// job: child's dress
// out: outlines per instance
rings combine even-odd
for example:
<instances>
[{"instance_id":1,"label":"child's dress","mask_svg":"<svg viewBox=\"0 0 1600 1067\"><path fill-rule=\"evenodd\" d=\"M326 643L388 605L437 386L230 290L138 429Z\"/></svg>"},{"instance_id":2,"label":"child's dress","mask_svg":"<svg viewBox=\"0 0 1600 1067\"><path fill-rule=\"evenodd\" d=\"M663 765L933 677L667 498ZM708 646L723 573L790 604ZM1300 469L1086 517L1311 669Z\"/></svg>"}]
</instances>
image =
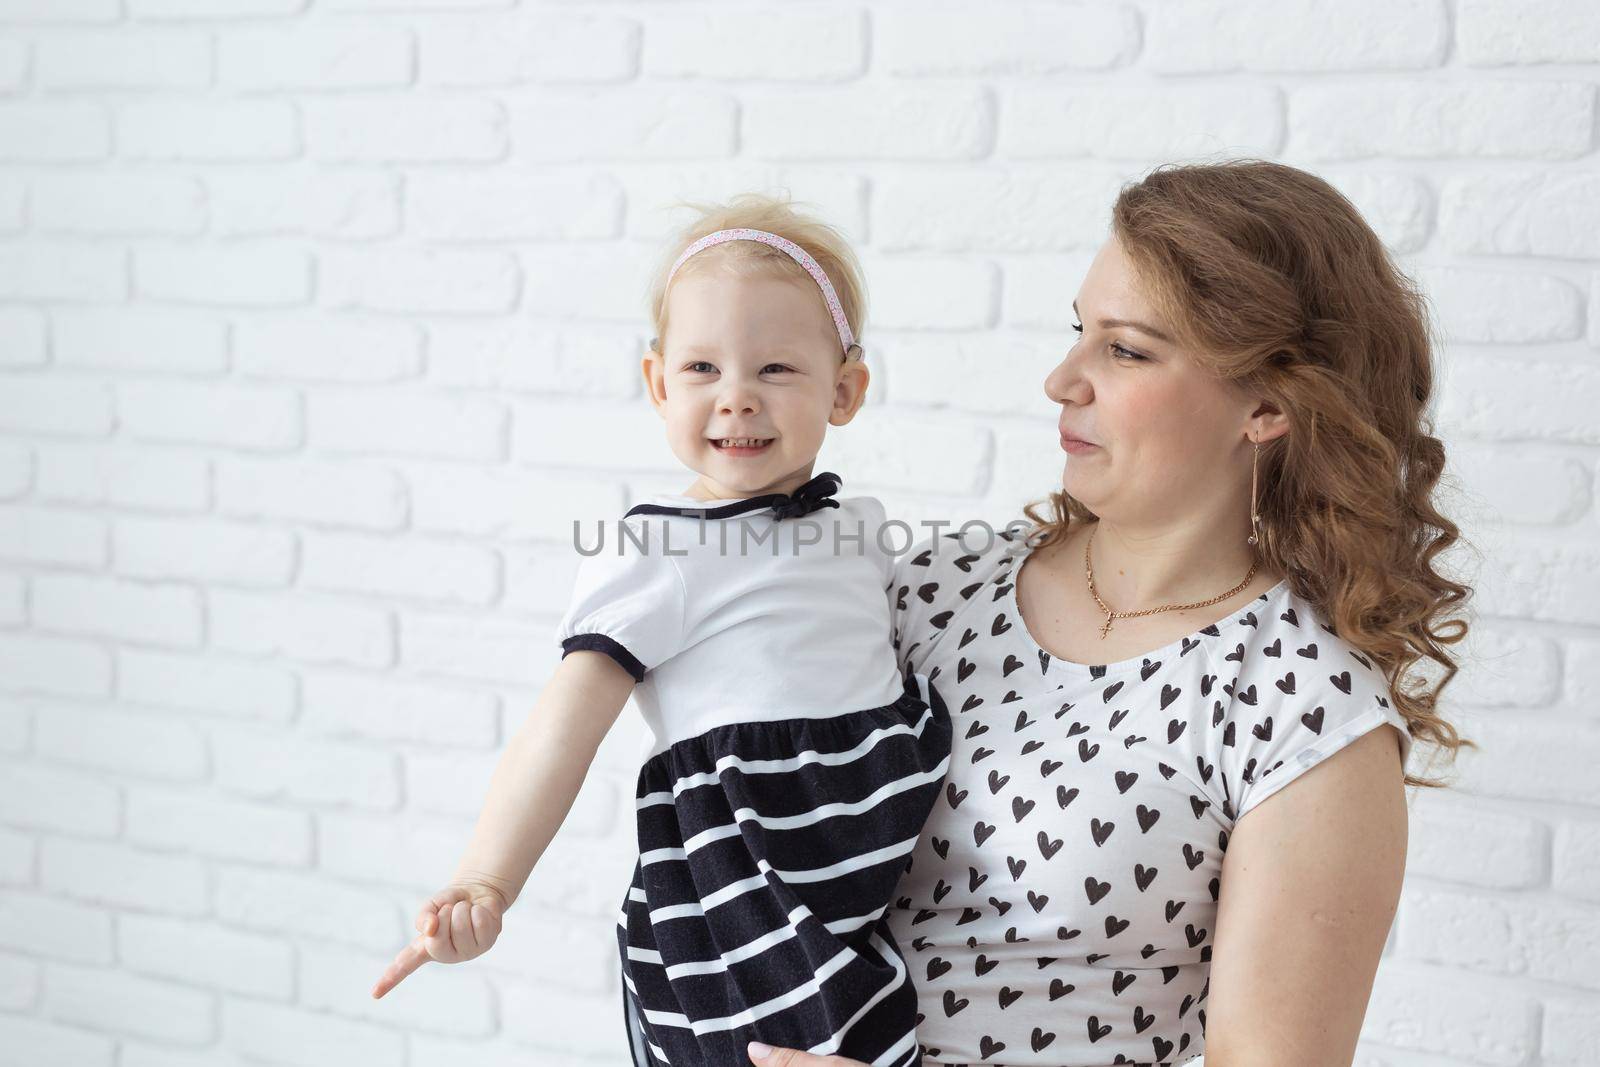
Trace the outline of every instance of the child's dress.
<instances>
[{"instance_id":1,"label":"child's dress","mask_svg":"<svg viewBox=\"0 0 1600 1067\"><path fill-rule=\"evenodd\" d=\"M793 493L711 502L664 495L630 509L622 524L606 524L603 550L582 562L571 605L557 631L564 653L591 649L611 656L638 680L633 696L652 734L635 787L639 858L618 921L625 1013L636 1065L745 1066L750 1039L887 1067L919 1065L915 986L884 915L949 766L950 714L924 676L899 676L890 636L891 561L878 542L884 508L873 498L830 499L840 480L824 472ZM620 525L632 532L618 556Z\"/></svg>"}]
</instances>

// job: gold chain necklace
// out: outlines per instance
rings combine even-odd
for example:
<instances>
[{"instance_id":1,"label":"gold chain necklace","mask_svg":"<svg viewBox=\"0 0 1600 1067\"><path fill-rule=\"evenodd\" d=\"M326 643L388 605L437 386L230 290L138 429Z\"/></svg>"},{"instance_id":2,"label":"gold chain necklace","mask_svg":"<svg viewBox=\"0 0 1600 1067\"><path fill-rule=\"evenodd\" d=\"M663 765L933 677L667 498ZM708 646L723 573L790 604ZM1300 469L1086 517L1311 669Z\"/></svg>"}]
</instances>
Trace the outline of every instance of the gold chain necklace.
<instances>
[{"instance_id":1,"label":"gold chain necklace","mask_svg":"<svg viewBox=\"0 0 1600 1067\"><path fill-rule=\"evenodd\" d=\"M1090 559L1090 546L1098 527L1096 523L1086 540L1084 560L1089 591L1106 615L1106 621L1100 631L1101 639L1106 638L1115 618L1131 618L1166 611L1208 606L1235 595L1249 584L1259 566L1259 558L1253 560L1249 571L1243 580L1232 589L1211 599L1191 604L1172 605L1132 612L1115 612L1107 606L1096 591Z\"/></svg>"}]
</instances>

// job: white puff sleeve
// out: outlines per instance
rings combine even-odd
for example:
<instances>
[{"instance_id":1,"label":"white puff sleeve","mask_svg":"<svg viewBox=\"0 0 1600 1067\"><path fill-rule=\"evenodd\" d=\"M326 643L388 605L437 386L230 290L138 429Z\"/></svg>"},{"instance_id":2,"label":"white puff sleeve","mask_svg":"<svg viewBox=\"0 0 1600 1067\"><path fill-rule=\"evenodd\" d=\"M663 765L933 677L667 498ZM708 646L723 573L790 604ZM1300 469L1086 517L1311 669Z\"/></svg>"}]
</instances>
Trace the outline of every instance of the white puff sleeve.
<instances>
[{"instance_id":1,"label":"white puff sleeve","mask_svg":"<svg viewBox=\"0 0 1600 1067\"><path fill-rule=\"evenodd\" d=\"M659 542L651 541L647 552L625 542L620 545L608 541L600 553L585 558L579 566L570 604L556 631L563 657L578 650L597 651L609 656L630 673L636 682L684 647L687 596L681 574L672 557L661 552Z\"/></svg>"},{"instance_id":2,"label":"white puff sleeve","mask_svg":"<svg viewBox=\"0 0 1600 1067\"><path fill-rule=\"evenodd\" d=\"M1233 794L1236 820L1319 763L1386 722L1395 726L1400 733L1402 766L1410 755L1411 741L1405 718L1394 706L1385 675L1369 658L1353 650L1348 644L1319 630L1317 635L1318 658L1313 662L1289 646L1274 670L1255 679L1258 691L1271 697L1263 700L1257 714L1243 717L1237 722L1237 754L1223 761Z\"/></svg>"},{"instance_id":3,"label":"white puff sleeve","mask_svg":"<svg viewBox=\"0 0 1600 1067\"><path fill-rule=\"evenodd\" d=\"M857 498L861 529L847 531L852 538L858 531L862 539L861 551L872 559L879 573L881 582L886 588L894 579L895 560L884 547L881 530L887 521L886 508L877 497L865 496Z\"/></svg>"}]
</instances>

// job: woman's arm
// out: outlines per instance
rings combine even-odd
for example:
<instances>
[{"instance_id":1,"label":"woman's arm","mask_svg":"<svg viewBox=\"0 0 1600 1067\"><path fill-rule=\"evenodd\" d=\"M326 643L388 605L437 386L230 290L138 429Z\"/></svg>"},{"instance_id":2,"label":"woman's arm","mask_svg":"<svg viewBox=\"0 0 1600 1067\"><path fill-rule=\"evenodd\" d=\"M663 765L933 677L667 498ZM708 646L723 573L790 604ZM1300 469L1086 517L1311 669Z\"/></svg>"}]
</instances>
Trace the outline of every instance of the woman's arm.
<instances>
[{"instance_id":1,"label":"woman's arm","mask_svg":"<svg viewBox=\"0 0 1600 1067\"><path fill-rule=\"evenodd\" d=\"M1264 1067L1292 1063L1300 1067L1347 1067L1352 1061L1380 956L1397 908L1405 864L1408 819L1397 733L1393 726L1374 728L1251 810L1234 825L1224 857L1207 1006L1205 1053L1207 1067Z\"/></svg>"}]
</instances>

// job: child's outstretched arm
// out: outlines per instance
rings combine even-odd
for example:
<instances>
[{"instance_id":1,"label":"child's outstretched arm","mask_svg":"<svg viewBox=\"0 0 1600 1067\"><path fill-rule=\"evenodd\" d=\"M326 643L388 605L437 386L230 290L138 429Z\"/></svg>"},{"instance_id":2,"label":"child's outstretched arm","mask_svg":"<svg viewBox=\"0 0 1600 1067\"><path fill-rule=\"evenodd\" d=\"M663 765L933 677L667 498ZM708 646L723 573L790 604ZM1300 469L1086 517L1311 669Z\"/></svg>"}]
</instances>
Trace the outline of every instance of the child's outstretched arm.
<instances>
[{"instance_id":1,"label":"child's outstretched arm","mask_svg":"<svg viewBox=\"0 0 1600 1067\"><path fill-rule=\"evenodd\" d=\"M461 962L485 953L498 937L502 916L519 894L530 873L569 812L602 740L615 722L635 683L633 677L606 654L579 650L564 657L497 763L475 830L449 884L425 902L414 921L419 936L398 953L373 987L372 996L378 999L427 961Z\"/></svg>"}]
</instances>

